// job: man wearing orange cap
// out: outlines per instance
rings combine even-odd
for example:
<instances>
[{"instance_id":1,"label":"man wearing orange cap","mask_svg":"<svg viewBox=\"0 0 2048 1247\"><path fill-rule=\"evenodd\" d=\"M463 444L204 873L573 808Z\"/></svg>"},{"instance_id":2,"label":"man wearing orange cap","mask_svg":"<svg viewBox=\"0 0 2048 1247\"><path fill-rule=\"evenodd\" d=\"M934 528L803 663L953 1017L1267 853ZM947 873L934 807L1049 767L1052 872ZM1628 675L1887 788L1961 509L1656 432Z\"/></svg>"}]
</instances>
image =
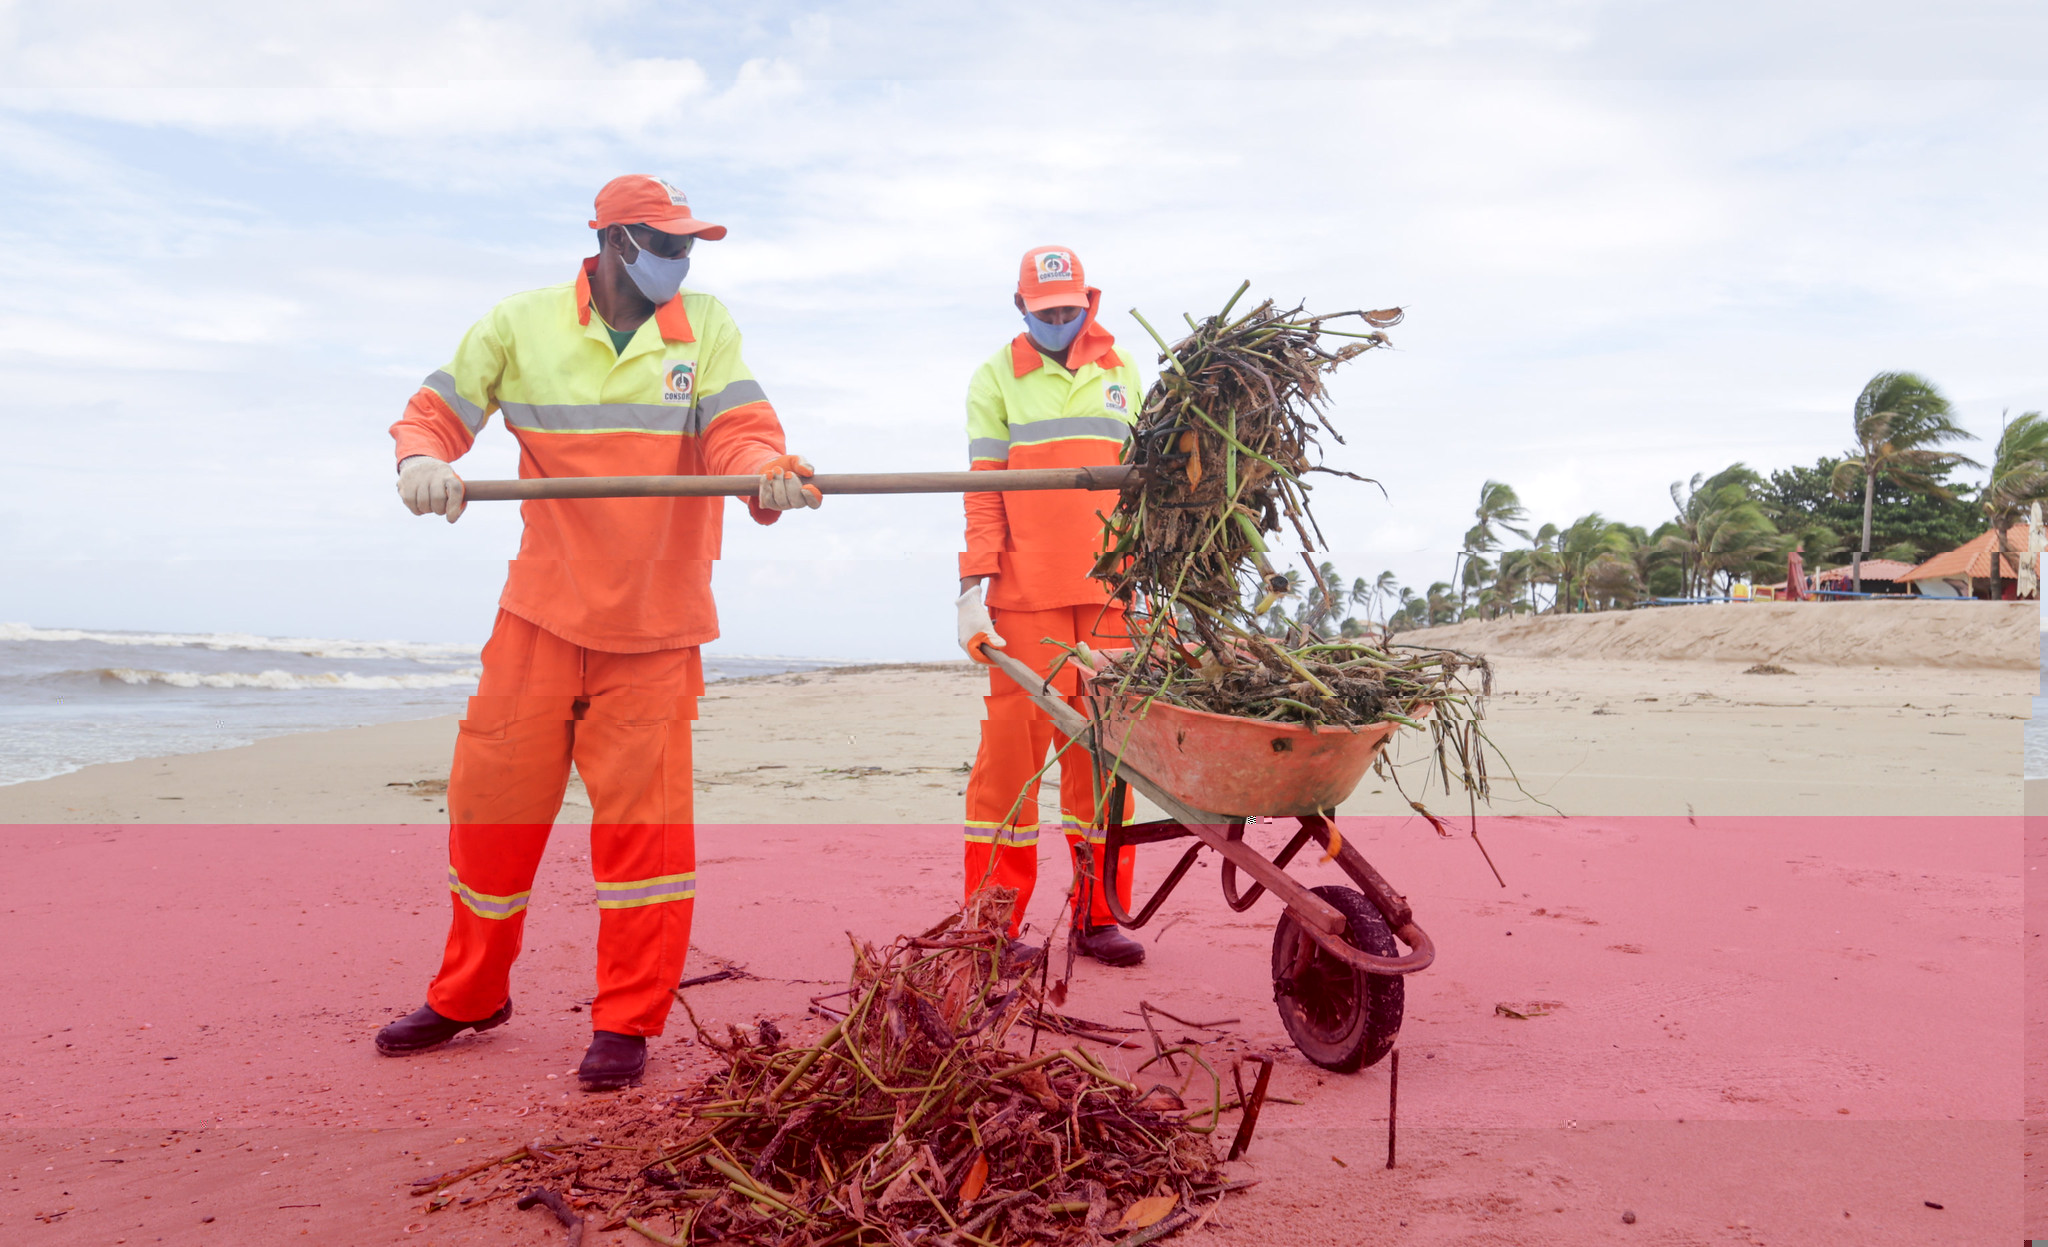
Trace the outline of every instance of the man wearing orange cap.
<instances>
[{"instance_id":1,"label":"man wearing orange cap","mask_svg":"<svg viewBox=\"0 0 2048 1247\"><path fill-rule=\"evenodd\" d=\"M1015 302L1026 329L979 367L970 384L966 410L972 470L1047 468L1116 464L1131 434L1141 394L1136 372L1098 321L1101 291L1087 286L1081 263L1069 247L1043 245L1024 254ZM1128 638L1122 611L1088 573L1102 549L1102 495L1079 490L966 494L966 550L960 559L959 642L977 662L981 644L994 645L1044 675L1063 652L1050 642L1113 647ZM1037 875L1037 775L1056 736L1050 721L1008 677L992 670L980 745L966 792L966 887L969 895L990 883L1018 889L1010 935L1016 938ZM1079 874L1071 920L1076 949L1109 965L1134 965L1144 960L1144 949L1115 926L1100 887L1105 841L1092 760L1076 746L1059 755L1061 820ZM1078 701L1078 676L1070 662L1052 680L1062 694ZM1132 853L1126 849L1119 862L1120 902L1128 908Z\"/></svg>"},{"instance_id":2,"label":"man wearing orange cap","mask_svg":"<svg viewBox=\"0 0 2048 1247\"><path fill-rule=\"evenodd\" d=\"M388 1056L419 1051L510 1018L509 972L521 946L527 899L573 763L592 798L591 856L599 918L593 1040L578 1073L587 1090L635 1083L645 1068L646 1037L661 1034L688 949L695 881L691 731L702 680L699 646L718 636L710 579L720 548L722 498L648 498L524 502L522 546L510 567L476 694L460 727L449 783L451 924L442 964L422 1008L382 1028L376 1046ZM680 288L695 242L725 237L725 227L694 218L681 191L656 178L632 174L609 182L595 199L599 255L585 260L574 281L506 298L466 334L449 365L428 377L394 427L401 496L413 513L460 517L463 484L451 468L496 410L521 444L520 477L759 474L762 484L748 508L757 523L773 523L783 510L820 504L808 463L786 452L779 418L741 359L739 330L718 299Z\"/></svg>"}]
</instances>

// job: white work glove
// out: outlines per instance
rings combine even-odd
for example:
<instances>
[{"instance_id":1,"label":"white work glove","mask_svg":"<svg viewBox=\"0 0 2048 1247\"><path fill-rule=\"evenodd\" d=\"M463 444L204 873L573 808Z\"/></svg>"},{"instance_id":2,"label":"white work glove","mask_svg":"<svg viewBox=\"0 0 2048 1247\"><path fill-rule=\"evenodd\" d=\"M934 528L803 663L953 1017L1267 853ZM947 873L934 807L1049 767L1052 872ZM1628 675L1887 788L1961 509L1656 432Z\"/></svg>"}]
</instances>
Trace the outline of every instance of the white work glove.
<instances>
[{"instance_id":1,"label":"white work glove","mask_svg":"<svg viewBox=\"0 0 2048 1247\"><path fill-rule=\"evenodd\" d=\"M992 665L980 652L980 646L987 645L998 649L1006 648L1006 644L997 633L990 614L983 600L983 582L971 586L956 600L958 641L963 650L977 663Z\"/></svg>"},{"instance_id":2,"label":"white work glove","mask_svg":"<svg viewBox=\"0 0 2048 1247\"><path fill-rule=\"evenodd\" d=\"M447 462L425 455L407 457L400 465L397 490L405 505L416 515L431 513L442 514L451 524L458 519L465 507L462 481Z\"/></svg>"},{"instance_id":3,"label":"white work glove","mask_svg":"<svg viewBox=\"0 0 2048 1247\"><path fill-rule=\"evenodd\" d=\"M822 494L815 486L807 485L800 479L813 475L812 464L798 455L783 455L772 460L761 468L762 479L758 496L758 505L766 510L785 511L801 507L816 508L822 504Z\"/></svg>"}]
</instances>

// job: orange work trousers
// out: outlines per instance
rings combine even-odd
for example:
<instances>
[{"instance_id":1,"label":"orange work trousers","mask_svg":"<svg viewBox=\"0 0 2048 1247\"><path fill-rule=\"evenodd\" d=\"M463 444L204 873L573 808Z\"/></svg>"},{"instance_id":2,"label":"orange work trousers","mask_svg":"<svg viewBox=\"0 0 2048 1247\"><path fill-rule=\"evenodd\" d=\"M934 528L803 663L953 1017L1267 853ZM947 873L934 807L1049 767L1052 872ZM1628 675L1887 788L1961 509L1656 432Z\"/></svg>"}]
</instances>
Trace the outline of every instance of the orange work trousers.
<instances>
[{"instance_id":1,"label":"orange work trousers","mask_svg":"<svg viewBox=\"0 0 2048 1247\"><path fill-rule=\"evenodd\" d=\"M991 692L987 699L979 748L966 789L965 836L965 884L968 897L989 884L1016 888L1018 896L1011 923L1011 936L1019 934L1024 912L1034 890L1038 869L1039 779L1049 748L1067 743L1048 718L1006 674L991 670ZM1122 608L1114 605L1066 607L1043 611L991 610L991 616L1007 653L1043 677L1063 652L1046 640L1111 648L1129 645ZM1058 762L1061 824L1078 869L1081 852L1089 853L1093 880L1102 880L1106 836L1097 810L1096 773L1091 756L1078 745L1063 749ZM1074 917L1095 926L1113 923L1101 886L1076 880ZM1054 688L1079 707L1079 674L1070 660L1053 678ZM1128 912L1134 849L1126 848L1119 855L1119 902ZM1129 819L1132 803L1127 799L1123 817Z\"/></svg>"},{"instance_id":2,"label":"orange work trousers","mask_svg":"<svg viewBox=\"0 0 2048 1247\"><path fill-rule=\"evenodd\" d=\"M691 724L702 687L701 653L694 647L625 654L584 649L502 609L484 653L479 688L460 727L449 784L451 924L442 965L427 996L434 1010L457 1021L485 1018L508 1000L510 970L521 949L529 894L574 762L592 802L591 863L599 912L596 995L590 1015L594 1029L643 1036L661 1035L686 960L695 891Z\"/></svg>"}]
</instances>

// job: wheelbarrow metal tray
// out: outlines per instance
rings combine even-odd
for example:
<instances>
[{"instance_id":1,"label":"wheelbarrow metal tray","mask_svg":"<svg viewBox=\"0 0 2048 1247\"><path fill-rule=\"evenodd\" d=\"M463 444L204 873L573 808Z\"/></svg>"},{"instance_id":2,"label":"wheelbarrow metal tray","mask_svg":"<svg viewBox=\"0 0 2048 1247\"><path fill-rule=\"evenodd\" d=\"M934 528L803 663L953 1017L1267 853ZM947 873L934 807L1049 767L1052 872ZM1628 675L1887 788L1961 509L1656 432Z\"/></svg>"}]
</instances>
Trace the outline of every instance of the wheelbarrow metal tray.
<instances>
[{"instance_id":1,"label":"wheelbarrow metal tray","mask_svg":"<svg viewBox=\"0 0 2048 1247\"><path fill-rule=\"evenodd\" d=\"M1398 725L1388 721L1353 728L1277 723L1207 712L1129 696L1099 708L1106 751L1137 768L1186 805L1231 816L1306 816L1331 813L1352 793Z\"/></svg>"}]
</instances>

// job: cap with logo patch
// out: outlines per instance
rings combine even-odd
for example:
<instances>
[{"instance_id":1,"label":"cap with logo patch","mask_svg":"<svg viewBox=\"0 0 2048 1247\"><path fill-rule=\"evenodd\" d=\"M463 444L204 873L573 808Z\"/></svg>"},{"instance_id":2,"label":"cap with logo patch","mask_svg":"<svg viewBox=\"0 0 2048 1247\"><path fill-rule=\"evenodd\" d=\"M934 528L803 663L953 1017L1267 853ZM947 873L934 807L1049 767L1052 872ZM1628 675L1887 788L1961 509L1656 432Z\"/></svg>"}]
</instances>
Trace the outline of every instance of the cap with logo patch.
<instances>
[{"instance_id":1,"label":"cap with logo patch","mask_svg":"<svg viewBox=\"0 0 2048 1247\"><path fill-rule=\"evenodd\" d=\"M591 229L603 229L613 224L641 224L665 233L696 236L713 241L721 239L727 234L726 227L694 218L683 192L664 180L647 175L623 175L607 183L595 197L595 219L588 223Z\"/></svg>"},{"instance_id":2,"label":"cap with logo patch","mask_svg":"<svg viewBox=\"0 0 2048 1247\"><path fill-rule=\"evenodd\" d=\"M1070 248L1059 246L1041 246L1028 251L1021 261L1018 290L1026 309L1033 312L1060 306L1087 307L1089 302L1087 287L1081 262Z\"/></svg>"}]
</instances>

